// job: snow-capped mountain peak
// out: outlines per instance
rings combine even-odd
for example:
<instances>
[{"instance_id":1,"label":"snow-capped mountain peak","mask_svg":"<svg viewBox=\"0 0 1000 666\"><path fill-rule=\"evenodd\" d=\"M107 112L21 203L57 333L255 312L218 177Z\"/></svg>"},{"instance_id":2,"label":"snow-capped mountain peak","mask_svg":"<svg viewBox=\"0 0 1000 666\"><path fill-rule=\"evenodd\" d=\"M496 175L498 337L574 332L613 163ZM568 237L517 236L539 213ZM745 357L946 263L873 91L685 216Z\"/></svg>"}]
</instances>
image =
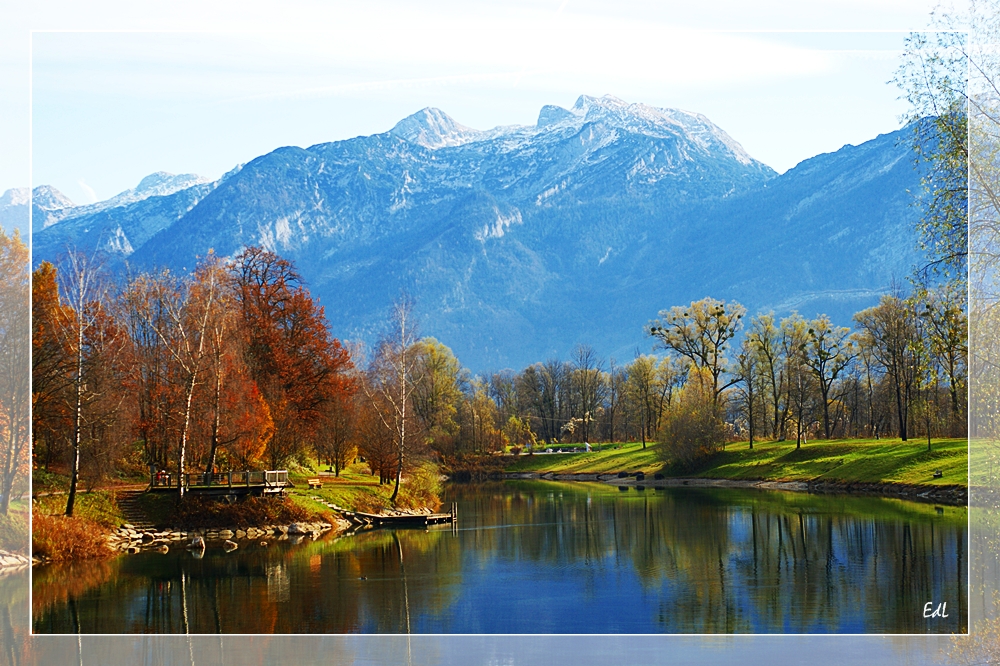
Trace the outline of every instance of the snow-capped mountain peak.
<instances>
[{"instance_id":1,"label":"snow-capped mountain peak","mask_svg":"<svg viewBox=\"0 0 1000 666\"><path fill-rule=\"evenodd\" d=\"M31 197L31 193L29 188L13 188L4 192L0 197L0 207L22 206L29 204Z\"/></svg>"},{"instance_id":2,"label":"snow-capped mountain peak","mask_svg":"<svg viewBox=\"0 0 1000 666\"><path fill-rule=\"evenodd\" d=\"M32 205L38 209L45 211L49 211L58 210L75 207L75 203L57 189L49 185L41 185L34 188L32 192Z\"/></svg>"},{"instance_id":3,"label":"snow-capped mountain peak","mask_svg":"<svg viewBox=\"0 0 1000 666\"><path fill-rule=\"evenodd\" d=\"M412 143L431 149L461 145L475 140L481 137L483 133L477 130L461 125L441 110L433 107L427 107L401 120L391 129L390 133Z\"/></svg>"},{"instance_id":4,"label":"snow-capped mountain peak","mask_svg":"<svg viewBox=\"0 0 1000 666\"><path fill-rule=\"evenodd\" d=\"M158 171L144 177L134 189L130 189L120 193L105 202L100 202L95 205L104 207L109 204L118 206L142 200L154 196L166 196L193 186L211 182L210 180L195 174L182 174L176 175L163 171Z\"/></svg>"}]
</instances>

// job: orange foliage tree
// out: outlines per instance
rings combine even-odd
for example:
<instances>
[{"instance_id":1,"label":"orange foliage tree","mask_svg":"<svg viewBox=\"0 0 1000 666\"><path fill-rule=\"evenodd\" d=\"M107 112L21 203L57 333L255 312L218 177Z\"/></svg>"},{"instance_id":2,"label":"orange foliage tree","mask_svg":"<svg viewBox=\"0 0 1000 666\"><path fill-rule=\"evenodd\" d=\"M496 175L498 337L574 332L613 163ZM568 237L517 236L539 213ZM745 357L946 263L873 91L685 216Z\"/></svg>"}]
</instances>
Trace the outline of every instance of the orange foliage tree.
<instances>
[{"instance_id":1,"label":"orange foliage tree","mask_svg":"<svg viewBox=\"0 0 1000 666\"><path fill-rule=\"evenodd\" d=\"M72 354L67 342L60 332L65 331L72 316L71 310L60 303L54 265L44 261L32 274L32 356L32 424L35 464L48 470L51 463L64 452L68 444L68 434L72 426L72 419L66 400L66 394L71 384Z\"/></svg>"},{"instance_id":2,"label":"orange foliage tree","mask_svg":"<svg viewBox=\"0 0 1000 666\"><path fill-rule=\"evenodd\" d=\"M25 479L28 467L30 394L28 377L30 352L28 338L30 327L29 318L28 251L17 231L11 237L0 231L0 513L6 516L15 482Z\"/></svg>"},{"instance_id":3,"label":"orange foliage tree","mask_svg":"<svg viewBox=\"0 0 1000 666\"><path fill-rule=\"evenodd\" d=\"M290 262L271 252L258 247L249 247L235 258L231 266L240 321L246 364L269 409L275 432L267 442L266 455L271 468L278 467L291 457L301 452L315 439L327 404L350 392L352 383L347 373L352 366L348 353L339 341L330 336L323 309L316 304L302 285L300 277Z\"/></svg>"}]
</instances>

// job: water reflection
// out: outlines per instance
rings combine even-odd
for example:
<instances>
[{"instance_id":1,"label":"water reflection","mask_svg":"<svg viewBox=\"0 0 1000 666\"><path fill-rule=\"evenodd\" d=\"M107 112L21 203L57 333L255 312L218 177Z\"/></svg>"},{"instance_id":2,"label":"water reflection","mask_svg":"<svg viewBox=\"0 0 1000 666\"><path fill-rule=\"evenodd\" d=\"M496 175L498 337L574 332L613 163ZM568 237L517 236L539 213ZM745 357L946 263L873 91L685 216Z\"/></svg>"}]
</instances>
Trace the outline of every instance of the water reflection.
<instances>
[{"instance_id":1,"label":"water reflection","mask_svg":"<svg viewBox=\"0 0 1000 666\"><path fill-rule=\"evenodd\" d=\"M966 630L966 511L873 498L844 498L726 489L666 489L624 492L599 484L508 482L488 485L451 487L445 501L459 501L460 529L382 530L297 545L278 543L265 548L248 543L232 554L211 547L200 561L185 552L146 553L92 566L94 571L49 567L35 571L34 622L36 632L84 633L354 633L798 633L803 632L940 633ZM947 603L948 618L923 618L927 601Z\"/></svg>"}]
</instances>

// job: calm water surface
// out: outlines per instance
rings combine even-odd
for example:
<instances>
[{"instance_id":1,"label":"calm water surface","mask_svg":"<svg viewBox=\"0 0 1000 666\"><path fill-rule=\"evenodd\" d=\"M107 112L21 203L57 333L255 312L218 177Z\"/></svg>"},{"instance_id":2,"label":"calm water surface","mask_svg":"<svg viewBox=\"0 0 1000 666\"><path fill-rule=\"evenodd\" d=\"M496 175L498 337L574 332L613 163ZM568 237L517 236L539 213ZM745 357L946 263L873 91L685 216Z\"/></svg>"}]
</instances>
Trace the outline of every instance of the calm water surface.
<instances>
[{"instance_id":1,"label":"calm water surface","mask_svg":"<svg viewBox=\"0 0 1000 666\"><path fill-rule=\"evenodd\" d=\"M459 529L379 530L294 544L272 541L267 549L247 542L231 554L212 543L201 560L179 549L165 555L149 552L105 562L35 568L32 599L34 631L42 633L699 633L944 633L965 631L967 610L967 510L890 500L727 489L632 489L624 491L600 483L509 482L448 487L443 500L459 502ZM946 617L923 618L926 603L946 603Z\"/></svg>"}]
</instances>

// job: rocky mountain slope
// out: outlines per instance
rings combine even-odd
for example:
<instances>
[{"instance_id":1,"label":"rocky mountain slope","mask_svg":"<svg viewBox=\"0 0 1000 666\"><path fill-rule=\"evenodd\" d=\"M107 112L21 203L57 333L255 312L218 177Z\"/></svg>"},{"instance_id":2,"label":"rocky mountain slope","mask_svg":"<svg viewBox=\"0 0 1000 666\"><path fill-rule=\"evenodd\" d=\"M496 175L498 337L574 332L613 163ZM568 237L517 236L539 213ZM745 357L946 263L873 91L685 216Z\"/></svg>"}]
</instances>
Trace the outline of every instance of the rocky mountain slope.
<instances>
[{"instance_id":1,"label":"rocky mountain slope","mask_svg":"<svg viewBox=\"0 0 1000 666\"><path fill-rule=\"evenodd\" d=\"M437 109L423 109L385 133L304 148L286 147L261 156L211 184L192 176L153 175L129 195L86 207L59 207L54 189L36 207L34 260L55 259L67 246L104 251L117 264L189 270L209 248L226 257L251 244L261 244L295 261L313 292L319 296L337 336L372 341L380 334L391 301L404 289L415 298L423 333L440 338L473 370L520 366L552 356L566 356L578 341L623 361L650 347L642 326L662 309L706 296L739 300L753 312L772 309L779 315L797 309L807 317L824 311L845 325L855 310L873 303L894 278L906 276L916 261L910 194L919 180L901 131L813 158L780 176L748 155L736 141L702 115L584 95L571 109L543 106L536 125L477 130L465 127Z\"/></svg>"}]
</instances>

